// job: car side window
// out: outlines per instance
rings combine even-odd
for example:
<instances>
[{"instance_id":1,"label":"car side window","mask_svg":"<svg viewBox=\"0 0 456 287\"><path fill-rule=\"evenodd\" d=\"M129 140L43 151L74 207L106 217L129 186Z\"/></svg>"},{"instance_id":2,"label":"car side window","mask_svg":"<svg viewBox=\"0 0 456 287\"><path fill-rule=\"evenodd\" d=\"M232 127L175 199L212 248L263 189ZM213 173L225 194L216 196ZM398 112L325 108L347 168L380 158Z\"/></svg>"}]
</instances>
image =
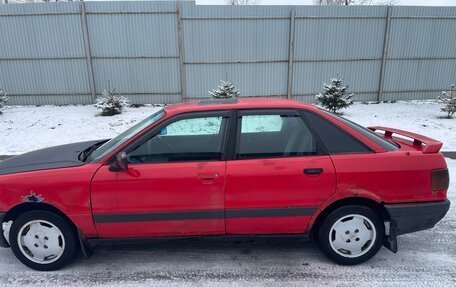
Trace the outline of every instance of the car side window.
<instances>
[{"instance_id":1,"label":"car side window","mask_svg":"<svg viewBox=\"0 0 456 287\"><path fill-rule=\"evenodd\" d=\"M236 151L236 159L267 158L288 157L312 155L317 155L317 143L312 133L302 119L298 116L292 115L270 114L266 115L245 115L240 117L240 126Z\"/></svg>"},{"instance_id":2,"label":"car side window","mask_svg":"<svg viewBox=\"0 0 456 287\"><path fill-rule=\"evenodd\" d=\"M282 125L283 121L280 115L253 115L251 116L246 116L242 117L241 133L252 133L273 132L278 132L282 129Z\"/></svg>"},{"instance_id":3,"label":"car side window","mask_svg":"<svg viewBox=\"0 0 456 287\"><path fill-rule=\"evenodd\" d=\"M148 140L131 151L127 153L127 159L130 164L140 163L178 162L187 161L215 161L221 159L226 118L220 117L203 117L199 118L193 118L180 120L163 127L159 133Z\"/></svg>"},{"instance_id":4,"label":"car side window","mask_svg":"<svg viewBox=\"0 0 456 287\"><path fill-rule=\"evenodd\" d=\"M329 154L336 154L359 153L368 153L372 151L353 137L327 120L311 112L305 111L303 112L309 123L316 133L320 139Z\"/></svg>"}]
</instances>

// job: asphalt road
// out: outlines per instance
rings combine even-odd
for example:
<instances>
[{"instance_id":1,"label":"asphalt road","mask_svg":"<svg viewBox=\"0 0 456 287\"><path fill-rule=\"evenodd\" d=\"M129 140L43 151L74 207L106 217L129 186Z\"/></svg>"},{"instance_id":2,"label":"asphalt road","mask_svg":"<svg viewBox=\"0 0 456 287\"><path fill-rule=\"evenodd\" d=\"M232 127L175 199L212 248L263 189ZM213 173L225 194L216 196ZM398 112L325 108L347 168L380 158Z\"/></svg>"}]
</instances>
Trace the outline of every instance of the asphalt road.
<instances>
[{"instance_id":1,"label":"asphalt road","mask_svg":"<svg viewBox=\"0 0 456 287\"><path fill-rule=\"evenodd\" d=\"M62 270L48 273L32 271L17 261L10 249L0 249L0 286L172 286L322 286L456 286L456 209L454 204L445 218L433 229L399 237L399 252L395 254L383 248L376 257L364 264L349 267L336 265L324 257L314 243L295 240L229 240L217 238L165 241L139 245L105 246L99 247L93 257L88 260L79 257L73 264ZM449 193L450 200L456 204L456 184L452 183ZM456 177L456 160L448 160L452 179Z\"/></svg>"}]
</instances>

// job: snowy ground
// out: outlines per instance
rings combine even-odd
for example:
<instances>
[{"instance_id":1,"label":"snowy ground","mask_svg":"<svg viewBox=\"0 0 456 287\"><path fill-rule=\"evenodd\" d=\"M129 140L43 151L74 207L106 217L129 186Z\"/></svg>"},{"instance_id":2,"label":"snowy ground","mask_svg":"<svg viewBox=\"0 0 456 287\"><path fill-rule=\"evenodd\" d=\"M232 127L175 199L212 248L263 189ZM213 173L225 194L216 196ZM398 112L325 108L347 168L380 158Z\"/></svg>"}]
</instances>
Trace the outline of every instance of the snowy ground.
<instances>
[{"instance_id":1,"label":"snowy ground","mask_svg":"<svg viewBox=\"0 0 456 287\"><path fill-rule=\"evenodd\" d=\"M61 271L45 273L30 270L16 260L10 249L0 249L0 285L6 286L181 286L344 286L456 286L456 208L454 204L445 218L433 229L399 237L399 251L396 255L384 248L371 260L361 265L348 267L336 265L325 258L313 243L294 240L282 240L238 241L217 239L181 240L158 242L147 245L100 247L89 261L79 258L71 265ZM447 159L452 179L456 178L456 160ZM452 181L449 192L449 199L456 203L456 181Z\"/></svg>"},{"instance_id":2,"label":"snowy ground","mask_svg":"<svg viewBox=\"0 0 456 287\"><path fill-rule=\"evenodd\" d=\"M157 107L128 108L122 115L111 117L96 117L97 111L93 106L66 106L62 107L48 106L35 107L31 106L25 106L15 107L11 106L6 108L3 115L0 115L0 155L14 155L41 148L68 143L87 140L111 138L158 109ZM346 117L365 126L374 125L381 125L403 129L423 134L444 142L443 151L456 151L456 119L447 119L439 118L444 114L440 112L441 105L431 101L422 101L420 102L400 102L392 104L356 104L344 112Z\"/></svg>"},{"instance_id":3,"label":"snowy ground","mask_svg":"<svg viewBox=\"0 0 456 287\"><path fill-rule=\"evenodd\" d=\"M150 115L159 109L158 107L127 108L123 114L110 117L97 116L98 110L92 106L42 106L38 107L32 106L10 106L5 108L3 115L0 115L0 155L14 155L42 148L63 144L81 141L111 138Z\"/></svg>"},{"instance_id":4,"label":"snowy ground","mask_svg":"<svg viewBox=\"0 0 456 287\"><path fill-rule=\"evenodd\" d=\"M445 114L440 111L442 105L433 101L413 101L409 102L404 102L377 104L357 104L344 111L344 117L356 122L364 126L372 126L377 125L397 128L425 135L443 142L444 144L442 148L443 151L456 151L456 118L452 119L441 118Z\"/></svg>"}]
</instances>

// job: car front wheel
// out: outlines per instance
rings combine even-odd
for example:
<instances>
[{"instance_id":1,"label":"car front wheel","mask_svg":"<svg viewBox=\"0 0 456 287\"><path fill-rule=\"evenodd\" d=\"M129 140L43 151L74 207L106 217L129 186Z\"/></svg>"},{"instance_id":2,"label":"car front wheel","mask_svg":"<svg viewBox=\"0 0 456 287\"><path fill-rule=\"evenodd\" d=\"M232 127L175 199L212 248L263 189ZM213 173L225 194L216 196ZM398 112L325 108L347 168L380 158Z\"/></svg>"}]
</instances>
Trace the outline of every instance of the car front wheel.
<instances>
[{"instance_id":1,"label":"car front wheel","mask_svg":"<svg viewBox=\"0 0 456 287\"><path fill-rule=\"evenodd\" d=\"M9 237L12 250L16 257L25 265L33 269L41 271L48 271L60 269L69 263L74 257L77 251L76 237L74 232L70 225L61 217L53 213L46 211L29 211L19 216L12 224Z\"/></svg>"},{"instance_id":2,"label":"car front wheel","mask_svg":"<svg viewBox=\"0 0 456 287\"><path fill-rule=\"evenodd\" d=\"M384 226L383 222L376 212L369 208L362 206L351 205L339 208L330 213L323 222L318 233L318 242L322 250L329 258L342 265L352 265L361 263L366 261L373 257L381 248L384 236Z\"/></svg>"}]
</instances>

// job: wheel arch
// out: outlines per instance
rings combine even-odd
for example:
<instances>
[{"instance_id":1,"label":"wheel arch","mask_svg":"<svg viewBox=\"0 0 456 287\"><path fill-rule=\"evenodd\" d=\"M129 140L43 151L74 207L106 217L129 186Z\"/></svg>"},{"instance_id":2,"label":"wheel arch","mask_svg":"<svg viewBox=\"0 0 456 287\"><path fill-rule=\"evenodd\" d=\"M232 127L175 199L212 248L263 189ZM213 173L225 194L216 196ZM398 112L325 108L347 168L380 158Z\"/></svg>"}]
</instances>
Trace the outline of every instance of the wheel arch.
<instances>
[{"instance_id":1,"label":"wheel arch","mask_svg":"<svg viewBox=\"0 0 456 287\"><path fill-rule=\"evenodd\" d=\"M15 206L8 211L5 215L3 222L13 221L21 214L28 211L39 210L51 212L63 218L72 228L76 233L77 227L75 224L66 214L56 207L50 204L41 202L42 203L35 203L25 202Z\"/></svg>"},{"instance_id":2,"label":"wheel arch","mask_svg":"<svg viewBox=\"0 0 456 287\"><path fill-rule=\"evenodd\" d=\"M314 220L312 225L310 231L311 236L314 237L318 233L318 229L321 225L324 219L333 211L343 206L350 205L357 205L366 206L372 209L385 221L389 221L390 219L389 215L386 209L382 203L366 197L346 197L348 198L343 198L336 201L332 203L327 206L318 214Z\"/></svg>"}]
</instances>

